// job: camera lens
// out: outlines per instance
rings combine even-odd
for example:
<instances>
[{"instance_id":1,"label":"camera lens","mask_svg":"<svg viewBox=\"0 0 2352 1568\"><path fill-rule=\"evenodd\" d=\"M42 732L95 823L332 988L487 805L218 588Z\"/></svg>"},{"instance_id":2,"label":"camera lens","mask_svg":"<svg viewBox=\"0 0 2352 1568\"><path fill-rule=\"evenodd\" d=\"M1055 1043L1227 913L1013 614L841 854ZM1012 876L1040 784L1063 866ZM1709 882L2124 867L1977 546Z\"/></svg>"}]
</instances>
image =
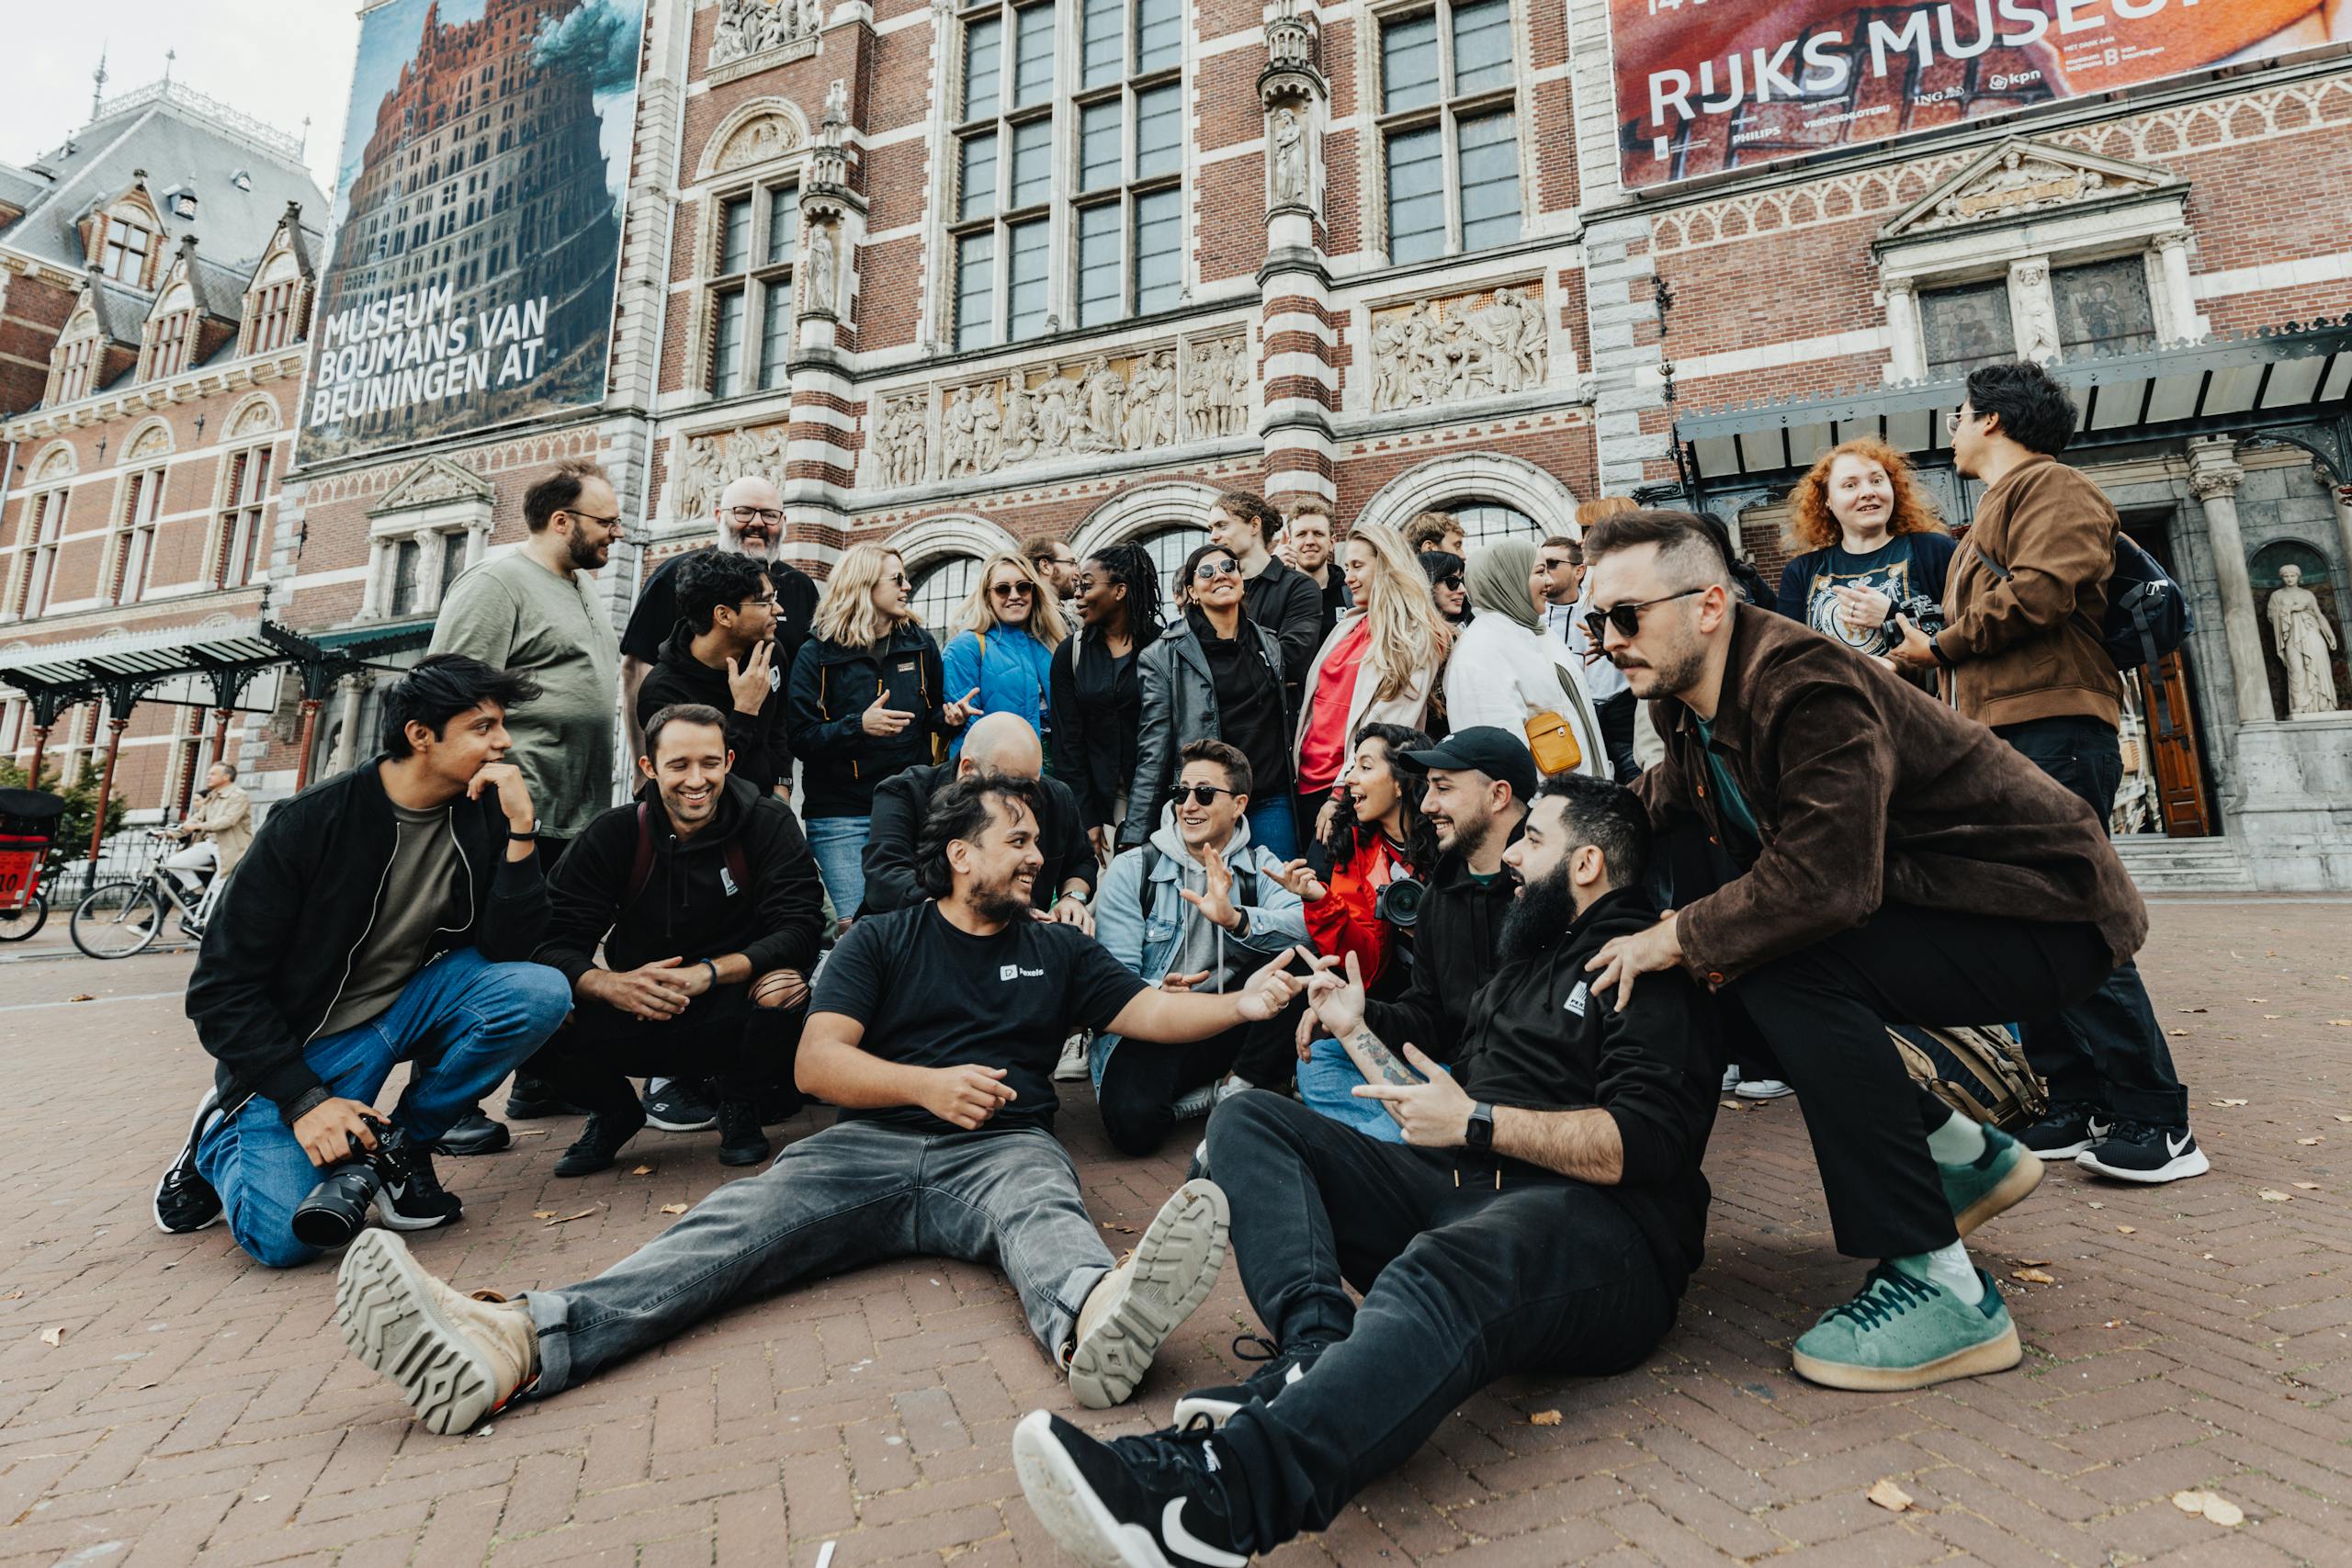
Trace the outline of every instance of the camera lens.
<instances>
[{"instance_id":1,"label":"camera lens","mask_svg":"<svg viewBox=\"0 0 2352 1568\"><path fill-rule=\"evenodd\" d=\"M333 1168L295 1209L290 1223L295 1237L306 1246L330 1250L346 1244L363 1227L382 1182L374 1165L360 1159Z\"/></svg>"},{"instance_id":2,"label":"camera lens","mask_svg":"<svg viewBox=\"0 0 2352 1568\"><path fill-rule=\"evenodd\" d=\"M1375 915L1381 919L1400 929L1411 929L1415 924L1426 890L1425 885L1416 879L1401 877L1391 881L1383 886L1375 902Z\"/></svg>"}]
</instances>

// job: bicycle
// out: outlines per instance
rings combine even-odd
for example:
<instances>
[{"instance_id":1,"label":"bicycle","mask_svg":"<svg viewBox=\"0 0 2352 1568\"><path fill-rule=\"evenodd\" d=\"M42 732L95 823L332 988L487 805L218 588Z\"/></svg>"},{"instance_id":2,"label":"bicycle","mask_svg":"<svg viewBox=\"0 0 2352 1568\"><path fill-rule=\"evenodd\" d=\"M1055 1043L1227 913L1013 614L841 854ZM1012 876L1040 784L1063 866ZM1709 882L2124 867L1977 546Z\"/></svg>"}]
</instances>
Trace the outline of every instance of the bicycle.
<instances>
[{"instance_id":1,"label":"bicycle","mask_svg":"<svg viewBox=\"0 0 2352 1568\"><path fill-rule=\"evenodd\" d=\"M74 944L85 954L98 959L126 958L144 951L157 940L171 911L178 911L181 934L189 941L199 940L223 880L217 869L193 903L160 864L164 846L177 842L167 834L152 830L145 835L156 847L156 857L137 877L100 883L75 906L68 926Z\"/></svg>"}]
</instances>

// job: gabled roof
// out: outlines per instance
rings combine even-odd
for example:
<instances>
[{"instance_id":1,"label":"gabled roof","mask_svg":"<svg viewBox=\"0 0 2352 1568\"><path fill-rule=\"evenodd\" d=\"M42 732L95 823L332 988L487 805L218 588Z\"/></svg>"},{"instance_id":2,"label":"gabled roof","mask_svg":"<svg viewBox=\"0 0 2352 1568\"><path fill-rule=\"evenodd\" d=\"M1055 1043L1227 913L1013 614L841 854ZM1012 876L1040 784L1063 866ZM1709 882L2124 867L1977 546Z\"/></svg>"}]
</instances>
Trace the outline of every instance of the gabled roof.
<instances>
[{"instance_id":1,"label":"gabled roof","mask_svg":"<svg viewBox=\"0 0 2352 1568\"><path fill-rule=\"evenodd\" d=\"M85 298L92 304L103 338L129 346L137 346L141 341L143 325L152 297L103 277L95 268L87 270Z\"/></svg>"},{"instance_id":2,"label":"gabled roof","mask_svg":"<svg viewBox=\"0 0 2352 1568\"><path fill-rule=\"evenodd\" d=\"M220 265L201 254L194 236L184 237L181 250L164 274L165 285L185 260L185 274L199 313L232 324L241 320L243 294L250 272Z\"/></svg>"}]
</instances>

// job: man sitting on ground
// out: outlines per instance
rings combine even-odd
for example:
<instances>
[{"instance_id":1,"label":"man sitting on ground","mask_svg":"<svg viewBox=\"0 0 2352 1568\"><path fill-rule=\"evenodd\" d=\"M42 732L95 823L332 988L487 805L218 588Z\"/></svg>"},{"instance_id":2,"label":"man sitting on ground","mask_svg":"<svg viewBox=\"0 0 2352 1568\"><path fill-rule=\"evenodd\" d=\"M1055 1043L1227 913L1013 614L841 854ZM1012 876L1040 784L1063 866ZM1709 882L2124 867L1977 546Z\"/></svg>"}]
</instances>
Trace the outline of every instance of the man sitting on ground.
<instances>
[{"instance_id":1,"label":"man sitting on ground","mask_svg":"<svg viewBox=\"0 0 2352 1568\"><path fill-rule=\"evenodd\" d=\"M733 757L729 773L763 795L789 784L793 760L784 719L783 671L775 664L777 604L767 565L742 554L712 550L684 557L674 574L682 619L661 649L658 661L637 690L636 713L639 733L664 708L693 703L717 710L725 717L727 745Z\"/></svg>"},{"instance_id":2,"label":"man sitting on ground","mask_svg":"<svg viewBox=\"0 0 2352 1568\"><path fill-rule=\"evenodd\" d=\"M507 756L506 707L537 695L532 682L459 654L425 658L384 694L383 755L275 807L209 922L185 1004L217 1072L183 1147L154 1191L153 1218L167 1235L198 1230L225 1216L237 1244L265 1265L286 1268L318 1256L291 1231L292 1213L327 1168L378 1147L375 1100L396 1063L412 1063L408 1085L386 1121L403 1134L398 1171L384 1181L377 1208L386 1225L424 1229L458 1219L462 1203L438 1185L428 1148L555 1030L571 1004L560 975L527 961L548 921L547 894L535 852L536 818L526 783Z\"/></svg>"},{"instance_id":3,"label":"man sitting on ground","mask_svg":"<svg viewBox=\"0 0 2352 1568\"><path fill-rule=\"evenodd\" d=\"M1702 519L1679 512L1634 512L1600 522L1586 536L1595 632L1658 720L1668 755L1634 785L1656 828L1694 815L1739 871L1713 893L1677 887L1678 909L1649 929L1614 940L1594 959L1595 987L1622 1007L1657 972L1685 971L1742 1007L1801 1100L1840 1253L1878 1260L1855 1300L1829 1310L1794 1346L1795 1371L1830 1387L1898 1391L2016 1366L2022 1352L1993 1280L1972 1265L1959 1238L2034 1190L2041 1162L2019 1142L1955 1113L1909 1077L1885 1025L1983 1023L2045 1016L2087 997L2146 937L2146 909L2091 808L1987 730L1864 654L1734 598L1724 557Z\"/></svg>"},{"instance_id":4,"label":"man sitting on ground","mask_svg":"<svg viewBox=\"0 0 2352 1568\"><path fill-rule=\"evenodd\" d=\"M1019 1294L1031 1328L1085 1406L1103 1408L1127 1398L1162 1343L1211 1291L1225 1252L1227 1200L1207 1181L1186 1183L1148 1224L1130 1261L1116 1267L1081 1199L1074 1166L1050 1129L1057 1102L1050 1076L1060 1043L1077 1021L1175 1046L1275 1014L1304 988L1278 958L1231 996L1186 995L1147 987L1077 929L1030 915L1031 885L1041 864L1033 788L1024 781L978 776L956 780L935 796L922 842L923 876L933 902L854 922L821 973L797 1061L800 1088L843 1108L836 1124L790 1145L763 1174L723 1186L665 1233L596 1279L504 1303L465 1296L423 1271L396 1238L367 1232L346 1255L338 1286L338 1321L354 1355L395 1380L430 1430L460 1432L526 1390L552 1394L627 1355L666 1340L729 1303L885 1258L931 1252L1002 1266Z\"/></svg>"},{"instance_id":5,"label":"man sitting on ground","mask_svg":"<svg viewBox=\"0 0 2352 1568\"><path fill-rule=\"evenodd\" d=\"M1120 964L1148 984L1223 993L1243 985L1266 955L1308 942L1300 897L1282 883L1283 860L1250 840L1246 818L1251 778L1249 761L1238 748L1214 739L1195 739L1182 747L1180 775L1165 818L1148 843L1117 855L1104 877L1097 929L1102 943ZM1179 1050L1141 1043L1125 1047L1114 1033L1098 1036L1091 1056L1099 1105L1109 1138L1122 1152L1137 1156L1152 1153L1178 1121L1207 1113L1228 1071L1240 1088L1286 1078L1291 1049L1281 1021L1243 1025Z\"/></svg>"},{"instance_id":6,"label":"man sitting on ground","mask_svg":"<svg viewBox=\"0 0 2352 1568\"><path fill-rule=\"evenodd\" d=\"M1026 779L1035 784L1043 865L1035 884L1040 914L1091 932L1097 863L1072 791L1060 781L1044 773L1043 750L1035 729L1021 715L996 712L974 719L955 761L910 768L876 785L863 863L866 891L861 914L886 913L915 906L927 897L919 873L921 835L933 795L954 779L983 773Z\"/></svg>"},{"instance_id":7,"label":"man sitting on ground","mask_svg":"<svg viewBox=\"0 0 2352 1568\"><path fill-rule=\"evenodd\" d=\"M754 1165L769 1156L759 1103L764 1087L789 1082L823 915L817 867L791 807L733 775L725 717L713 707L682 704L649 716L638 800L595 818L567 852L553 878L548 931L536 956L571 982L576 1004L570 1021L529 1063L529 1071L591 1112L579 1138L552 1168L559 1178L606 1169L647 1117L626 1075L653 1073L718 1081L721 1164Z\"/></svg>"},{"instance_id":8,"label":"man sitting on ground","mask_svg":"<svg viewBox=\"0 0 2352 1568\"><path fill-rule=\"evenodd\" d=\"M1492 1380L1517 1372L1605 1376L1640 1364L1674 1322L1679 1301L1701 1258L1710 1191L1700 1166L1715 1110L1713 1007L1685 977L1646 983L1622 1010L1591 997L1585 966L1607 941L1648 928L1657 917L1637 889L1647 832L1641 807L1615 784L1569 773L1545 783L1506 863L1521 890L1502 926L1495 977L1478 992L1455 1071L1367 1026L1362 987L1318 976L1309 991L1323 1025L1378 1064L1378 1081L1357 1091L1397 1119L1406 1145L1379 1144L1276 1095L1252 1091L1218 1107L1208 1126L1209 1168L1238 1195L1231 1235L1243 1285L1277 1352L1247 1383L1196 1391L1177 1403L1170 1429L1102 1442L1042 1410L1014 1428L1015 1473L1046 1529L1084 1562L1227 1566L1331 1522L1365 1485L1408 1461L1448 1413Z\"/></svg>"}]
</instances>

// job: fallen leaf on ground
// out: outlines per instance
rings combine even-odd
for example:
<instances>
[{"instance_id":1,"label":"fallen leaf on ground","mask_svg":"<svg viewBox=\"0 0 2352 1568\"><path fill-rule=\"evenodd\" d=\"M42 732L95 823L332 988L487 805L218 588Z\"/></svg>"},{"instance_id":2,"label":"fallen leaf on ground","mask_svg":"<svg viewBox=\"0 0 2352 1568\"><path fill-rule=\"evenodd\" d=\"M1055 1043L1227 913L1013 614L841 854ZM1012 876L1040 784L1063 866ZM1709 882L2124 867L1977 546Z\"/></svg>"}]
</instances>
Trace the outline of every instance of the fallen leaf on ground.
<instances>
[{"instance_id":1,"label":"fallen leaf on ground","mask_svg":"<svg viewBox=\"0 0 2352 1568\"><path fill-rule=\"evenodd\" d=\"M1913 1506L1914 1499L1891 1478L1883 1478L1872 1484L1866 1494L1868 1501L1891 1512L1902 1512Z\"/></svg>"},{"instance_id":2,"label":"fallen leaf on ground","mask_svg":"<svg viewBox=\"0 0 2352 1568\"><path fill-rule=\"evenodd\" d=\"M2331 1019L2325 1021L2331 1026L2341 1027L2352 1027L2352 1019Z\"/></svg>"},{"instance_id":3,"label":"fallen leaf on ground","mask_svg":"<svg viewBox=\"0 0 2352 1568\"><path fill-rule=\"evenodd\" d=\"M2258 1004L2267 1004L2267 998L2256 997L2249 997L2244 999L2247 1002Z\"/></svg>"},{"instance_id":4,"label":"fallen leaf on ground","mask_svg":"<svg viewBox=\"0 0 2352 1568\"><path fill-rule=\"evenodd\" d=\"M52 1348L60 1347L66 1331L63 1325L55 1325L44 1330L40 1337L44 1344Z\"/></svg>"},{"instance_id":5,"label":"fallen leaf on ground","mask_svg":"<svg viewBox=\"0 0 2352 1568\"><path fill-rule=\"evenodd\" d=\"M2303 1146L2316 1146L2324 1141L2322 1137L2314 1136L2306 1138L2300 1138L2296 1140L2298 1145Z\"/></svg>"},{"instance_id":6,"label":"fallen leaf on ground","mask_svg":"<svg viewBox=\"0 0 2352 1568\"><path fill-rule=\"evenodd\" d=\"M2087 1206L2093 1210L2100 1210L2104 1208L2104 1202L2094 1201L2089 1202Z\"/></svg>"},{"instance_id":7,"label":"fallen leaf on ground","mask_svg":"<svg viewBox=\"0 0 2352 1568\"><path fill-rule=\"evenodd\" d=\"M1561 1425L1563 1419L1562 1413L1556 1409L1549 1409L1532 1414L1529 1418L1530 1425L1553 1427Z\"/></svg>"},{"instance_id":8,"label":"fallen leaf on ground","mask_svg":"<svg viewBox=\"0 0 2352 1568\"><path fill-rule=\"evenodd\" d=\"M2210 1521L2224 1528L2233 1528L2243 1523L2245 1516L2239 1506L2217 1495L2207 1493L2204 1497L2200 1510L2203 1517Z\"/></svg>"},{"instance_id":9,"label":"fallen leaf on ground","mask_svg":"<svg viewBox=\"0 0 2352 1568\"><path fill-rule=\"evenodd\" d=\"M2206 1013L2209 1010L2200 1007L2193 1008L2179 1008L2175 1010L2179 1012L2190 1014Z\"/></svg>"},{"instance_id":10,"label":"fallen leaf on ground","mask_svg":"<svg viewBox=\"0 0 2352 1568\"><path fill-rule=\"evenodd\" d=\"M2028 1268L2045 1267L2050 1260L2028 1258L2019 1258L2013 1260L2019 1267Z\"/></svg>"},{"instance_id":11,"label":"fallen leaf on ground","mask_svg":"<svg viewBox=\"0 0 2352 1568\"><path fill-rule=\"evenodd\" d=\"M653 1174L655 1169L648 1165L641 1165L633 1168L629 1174L633 1176L642 1176Z\"/></svg>"},{"instance_id":12,"label":"fallen leaf on ground","mask_svg":"<svg viewBox=\"0 0 2352 1568\"><path fill-rule=\"evenodd\" d=\"M86 1002L96 999L93 995L86 993L78 993L66 998L67 1002L72 1003Z\"/></svg>"},{"instance_id":13,"label":"fallen leaf on ground","mask_svg":"<svg viewBox=\"0 0 2352 1568\"><path fill-rule=\"evenodd\" d=\"M2039 1284L2056 1284L2054 1278L2042 1269L2031 1268L2014 1269L2012 1279L2022 1282Z\"/></svg>"},{"instance_id":14,"label":"fallen leaf on ground","mask_svg":"<svg viewBox=\"0 0 2352 1568\"><path fill-rule=\"evenodd\" d=\"M552 1228L557 1225L594 1215L601 1205L597 1205L571 1214L551 1219L541 1228Z\"/></svg>"},{"instance_id":15,"label":"fallen leaf on ground","mask_svg":"<svg viewBox=\"0 0 2352 1568\"><path fill-rule=\"evenodd\" d=\"M535 1211L531 1213L533 1218L543 1220L551 1220L557 1217L555 1211Z\"/></svg>"},{"instance_id":16,"label":"fallen leaf on ground","mask_svg":"<svg viewBox=\"0 0 2352 1568\"><path fill-rule=\"evenodd\" d=\"M2352 1115L2337 1113L2335 1118L2337 1122L2345 1123L2352 1123Z\"/></svg>"},{"instance_id":17,"label":"fallen leaf on ground","mask_svg":"<svg viewBox=\"0 0 2352 1568\"><path fill-rule=\"evenodd\" d=\"M2258 1194L2260 1199L2267 1201L2278 1202L2291 1201L2290 1194L2273 1189L2262 1189Z\"/></svg>"},{"instance_id":18,"label":"fallen leaf on ground","mask_svg":"<svg viewBox=\"0 0 2352 1568\"><path fill-rule=\"evenodd\" d=\"M683 1214L687 1212L687 1205L683 1203L661 1205L660 1213L674 1215Z\"/></svg>"},{"instance_id":19,"label":"fallen leaf on ground","mask_svg":"<svg viewBox=\"0 0 2352 1568\"><path fill-rule=\"evenodd\" d=\"M2241 1107L2248 1104L2249 1100L2242 1098L2216 1100L2211 1102L2213 1106L2220 1108Z\"/></svg>"},{"instance_id":20,"label":"fallen leaf on ground","mask_svg":"<svg viewBox=\"0 0 2352 1568\"><path fill-rule=\"evenodd\" d=\"M1720 1101L1720 1105L1724 1108L1737 1110L1741 1108L1741 1102L1735 1100L1726 1099Z\"/></svg>"},{"instance_id":21,"label":"fallen leaf on ground","mask_svg":"<svg viewBox=\"0 0 2352 1568\"><path fill-rule=\"evenodd\" d=\"M2311 1182L2298 1181L2292 1184L2298 1190L2321 1190L2320 1184Z\"/></svg>"},{"instance_id":22,"label":"fallen leaf on ground","mask_svg":"<svg viewBox=\"0 0 2352 1568\"><path fill-rule=\"evenodd\" d=\"M2116 1228L2120 1234L2127 1235L2136 1234L2136 1228L2127 1224L2119 1224Z\"/></svg>"},{"instance_id":23,"label":"fallen leaf on ground","mask_svg":"<svg viewBox=\"0 0 2352 1568\"><path fill-rule=\"evenodd\" d=\"M1102 1228L1125 1235L1132 1235L1136 1234L1135 1227L1110 1222L1102 1222Z\"/></svg>"},{"instance_id":24,"label":"fallen leaf on ground","mask_svg":"<svg viewBox=\"0 0 2352 1568\"><path fill-rule=\"evenodd\" d=\"M26 1292L21 1289L16 1289L8 1292L4 1295L0 1295L0 1300L16 1300L22 1299Z\"/></svg>"},{"instance_id":25,"label":"fallen leaf on ground","mask_svg":"<svg viewBox=\"0 0 2352 1568\"><path fill-rule=\"evenodd\" d=\"M2194 1515L2201 1513L2208 1495L2199 1490L2183 1490L2173 1495L2171 1501L2175 1506L2184 1513Z\"/></svg>"},{"instance_id":26,"label":"fallen leaf on ground","mask_svg":"<svg viewBox=\"0 0 2352 1568\"><path fill-rule=\"evenodd\" d=\"M514 1133L513 1136L517 1139L548 1136L548 1129L529 1129Z\"/></svg>"}]
</instances>

